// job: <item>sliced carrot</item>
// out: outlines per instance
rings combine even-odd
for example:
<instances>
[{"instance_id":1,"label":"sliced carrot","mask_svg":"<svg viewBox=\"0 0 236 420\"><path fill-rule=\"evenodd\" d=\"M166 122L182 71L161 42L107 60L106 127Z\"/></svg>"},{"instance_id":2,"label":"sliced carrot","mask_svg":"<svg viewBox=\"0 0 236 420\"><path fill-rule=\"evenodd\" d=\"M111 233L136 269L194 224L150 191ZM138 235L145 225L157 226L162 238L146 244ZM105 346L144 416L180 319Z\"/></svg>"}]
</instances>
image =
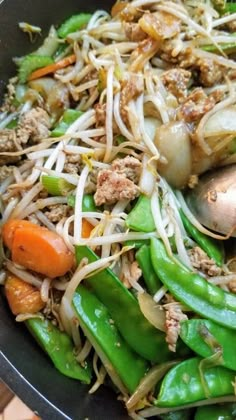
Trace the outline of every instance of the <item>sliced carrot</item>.
<instances>
[{"instance_id":1,"label":"sliced carrot","mask_svg":"<svg viewBox=\"0 0 236 420\"><path fill-rule=\"evenodd\" d=\"M74 257L71 251L69 250L64 241L58 234L48 229L34 224L28 221L15 220L13 224L13 221L6 223L3 229L4 234L3 237L4 243L12 250L12 261L24 267L45 275L51 278L62 276L72 268L74 264Z\"/></svg>"},{"instance_id":2,"label":"sliced carrot","mask_svg":"<svg viewBox=\"0 0 236 420\"><path fill-rule=\"evenodd\" d=\"M28 78L29 81L34 80L38 78L40 78L48 74L53 73L60 69L64 68L72 64L76 61L76 56L77 55L73 54L69 56L68 56L57 62L49 65L42 68L40 68L31 73L31 74Z\"/></svg>"},{"instance_id":3,"label":"sliced carrot","mask_svg":"<svg viewBox=\"0 0 236 420\"><path fill-rule=\"evenodd\" d=\"M15 276L11 274L9 274L5 283L5 291L9 306L13 314L16 315L26 313L36 313L40 311L40 310L44 308L45 304L42 300L40 295L40 291L30 284L29 284Z\"/></svg>"},{"instance_id":4,"label":"sliced carrot","mask_svg":"<svg viewBox=\"0 0 236 420\"><path fill-rule=\"evenodd\" d=\"M83 219L82 222L82 238L89 238L92 231L94 227L94 226L85 219Z\"/></svg>"},{"instance_id":5,"label":"sliced carrot","mask_svg":"<svg viewBox=\"0 0 236 420\"><path fill-rule=\"evenodd\" d=\"M29 222L24 220L15 219L11 219L3 225L2 232L2 236L4 244L11 250L12 248L14 235L16 230L22 227L27 227L29 226ZM32 228L38 228L41 227L35 224L31 223Z\"/></svg>"}]
</instances>

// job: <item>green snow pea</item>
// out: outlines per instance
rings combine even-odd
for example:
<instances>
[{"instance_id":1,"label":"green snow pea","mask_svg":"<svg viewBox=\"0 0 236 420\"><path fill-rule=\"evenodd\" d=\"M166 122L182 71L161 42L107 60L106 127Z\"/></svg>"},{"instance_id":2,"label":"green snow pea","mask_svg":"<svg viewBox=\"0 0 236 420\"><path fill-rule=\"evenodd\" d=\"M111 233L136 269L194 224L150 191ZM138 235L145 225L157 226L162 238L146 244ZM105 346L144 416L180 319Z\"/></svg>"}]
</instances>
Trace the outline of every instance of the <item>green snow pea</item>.
<instances>
[{"instance_id":1,"label":"green snow pea","mask_svg":"<svg viewBox=\"0 0 236 420\"><path fill-rule=\"evenodd\" d=\"M191 358L177 365L170 370L165 377L161 385L161 388L155 404L161 407L174 407L192 403L206 399L207 397L211 398L224 396L234 394L234 388L233 383L235 380L235 372L222 367L217 366L205 369L204 369L202 378L200 373L199 364L202 359L200 358Z\"/></svg>"},{"instance_id":2,"label":"green snow pea","mask_svg":"<svg viewBox=\"0 0 236 420\"><path fill-rule=\"evenodd\" d=\"M159 415L159 416L161 420L192 420L192 409L186 409L184 410L173 411L168 413L167 413Z\"/></svg>"},{"instance_id":3,"label":"green snow pea","mask_svg":"<svg viewBox=\"0 0 236 420\"><path fill-rule=\"evenodd\" d=\"M156 229L154 221L151 210L151 203L150 198L143 195L140 195L140 196L137 202L134 207L128 215L126 219L126 226L130 229L135 230L133 231L152 232L156 230Z\"/></svg>"},{"instance_id":4,"label":"green snow pea","mask_svg":"<svg viewBox=\"0 0 236 420\"><path fill-rule=\"evenodd\" d=\"M222 350L222 365L232 370L236 370L236 336L235 331L223 327L216 324L212 321L204 319L190 319L192 320L183 321L181 324L180 337L194 352L203 357L208 357L220 350Z\"/></svg>"},{"instance_id":5,"label":"green snow pea","mask_svg":"<svg viewBox=\"0 0 236 420\"><path fill-rule=\"evenodd\" d=\"M59 27L57 32L59 37L62 38L66 38L69 34L77 31L81 29L85 26L86 26L90 19L92 15L88 13L79 13L81 14L71 16Z\"/></svg>"},{"instance_id":6,"label":"green snow pea","mask_svg":"<svg viewBox=\"0 0 236 420\"><path fill-rule=\"evenodd\" d=\"M20 84L21 83L25 83L32 72L37 69L44 67L53 63L54 63L53 59L49 56L45 56L39 55L30 54L30 55L25 56L20 62L18 74Z\"/></svg>"},{"instance_id":7,"label":"green snow pea","mask_svg":"<svg viewBox=\"0 0 236 420\"><path fill-rule=\"evenodd\" d=\"M56 368L64 375L74 379L77 379L84 383L89 384L91 380L91 368L86 362L83 368L77 361L75 357L73 344L70 338L66 333L62 332L49 321L47 320L42 320L38 318L32 318L25 321L27 327L36 340L51 359Z\"/></svg>"},{"instance_id":8,"label":"green snow pea","mask_svg":"<svg viewBox=\"0 0 236 420\"><path fill-rule=\"evenodd\" d=\"M162 285L153 268L151 260L150 247L149 245L143 245L136 253L135 257L142 271L143 276L148 292L153 296Z\"/></svg>"},{"instance_id":9,"label":"green snow pea","mask_svg":"<svg viewBox=\"0 0 236 420\"><path fill-rule=\"evenodd\" d=\"M134 350L143 357L149 360L160 363L171 359L172 355L167 346L164 333L158 330L151 325L144 316L141 311L137 300L127 288L122 283L116 275L109 269L104 269L85 279L85 283L90 286L97 297L108 309L115 323L121 334L130 346ZM76 246L75 251L78 265L83 258L87 258L90 263L99 259L90 248L83 246Z\"/></svg>"},{"instance_id":10,"label":"green snow pea","mask_svg":"<svg viewBox=\"0 0 236 420\"><path fill-rule=\"evenodd\" d=\"M197 243L206 253L207 255L215 261L218 266L222 266L224 262L224 249L222 243L219 241L217 241L201 232L193 225L192 224L184 214L182 210L180 210L180 215L185 228L187 232Z\"/></svg>"},{"instance_id":11,"label":"green snow pea","mask_svg":"<svg viewBox=\"0 0 236 420\"><path fill-rule=\"evenodd\" d=\"M69 127L75 121L84 113L82 112L77 110L71 109L67 109L64 113L62 117L58 123L57 123L56 127L52 130L51 135L53 137L59 137L64 135Z\"/></svg>"},{"instance_id":12,"label":"green snow pea","mask_svg":"<svg viewBox=\"0 0 236 420\"><path fill-rule=\"evenodd\" d=\"M96 212L100 210L96 207L93 195L87 194L86 193L83 197L82 206L82 211L85 212ZM69 197L68 195L67 201L68 205L74 208L75 206L75 197L74 195L70 195Z\"/></svg>"},{"instance_id":13,"label":"green snow pea","mask_svg":"<svg viewBox=\"0 0 236 420\"><path fill-rule=\"evenodd\" d=\"M198 408L195 414L194 420L235 420L236 418L236 404L227 403L223 405L221 405L203 406Z\"/></svg>"},{"instance_id":14,"label":"green snow pea","mask_svg":"<svg viewBox=\"0 0 236 420\"><path fill-rule=\"evenodd\" d=\"M102 361L109 374L119 389L126 387L129 392L133 393L140 381L148 369L148 363L134 352L132 350L120 335L116 326L111 320L111 316L107 309L90 290L81 285L79 285L73 298L73 305L79 318L80 324L85 334L95 349L96 352Z\"/></svg>"},{"instance_id":15,"label":"green snow pea","mask_svg":"<svg viewBox=\"0 0 236 420\"><path fill-rule=\"evenodd\" d=\"M210 283L204 278L198 274L190 271L186 268L179 265L168 256L162 242L155 238L151 238L151 257L153 266L156 273L163 283L173 295L177 299L193 310L196 313L228 328L236 330L236 297L234 294L223 291L222 289Z\"/></svg>"}]
</instances>

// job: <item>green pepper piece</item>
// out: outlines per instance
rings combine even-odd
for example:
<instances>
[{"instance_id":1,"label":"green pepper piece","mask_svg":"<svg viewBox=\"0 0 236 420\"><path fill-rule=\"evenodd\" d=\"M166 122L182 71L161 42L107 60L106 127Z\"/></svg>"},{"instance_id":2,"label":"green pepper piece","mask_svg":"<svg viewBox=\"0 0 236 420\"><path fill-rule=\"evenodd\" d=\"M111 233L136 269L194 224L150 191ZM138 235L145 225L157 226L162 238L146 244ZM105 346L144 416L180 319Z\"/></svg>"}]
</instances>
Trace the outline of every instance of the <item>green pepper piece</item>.
<instances>
[{"instance_id":1,"label":"green pepper piece","mask_svg":"<svg viewBox=\"0 0 236 420\"><path fill-rule=\"evenodd\" d=\"M222 243L221 243L206 235L201 232L193 225L192 224L185 215L181 209L180 211L180 215L185 228L188 233L197 243L206 253L207 255L215 261L218 266L222 266L224 262L224 249Z\"/></svg>"},{"instance_id":2,"label":"green pepper piece","mask_svg":"<svg viewBox=\"0 0 236 420\"><path fill-rule=\"evenodd\" d=\"M204 370L203 375L204 379L204 383L202 383L200 374L199 365L202 359L200 358L192 358L178 364L169 371L163 380L158 398L155 402L155 404L161 407L174 407L190 403L189 404L206 399L205 390L205 385L208 388L209 398L219 397L227 395L234 395L234 390L233 383L235 379L235 372L232 371L220 366L212 367Z\"/></svg>"},{"instance_id":3,"label":"green pepper piece","mask_svg":"<svg viewBox=\"0 0 236 420\"><path fill-rule=\"evenodd\" d=\"M79 319L81 327L97 353L114 382L116 378L123 383L129 392L133 392L148 369L148 365L146 361L133 352L132 350L120 335L116 326L111 320L111 316L106 307L99 301L94 294L81 285L77 289L73 299L73 304Z\"/></svg>"},{"instance_id":4,"label":"green pepper piece","mask_svg":"<svg viewBox=\"0 0 236 420\"><path fill-rule=\"evenodd\" d=\"M71 378L77 379L84 383L89 384L91 380L91 371L90 367L86 362L83 368L77 361L73 349L73 344L70 338L66 333L62 332L49 321L47 320L42 320L38 318L32 318L25 321L27 327L36 340L48 355L57 369L63 374Z\"/></svg>"},{"instance_id":5,"label":"green pepper piece","mask_svg":"<svg viewBox=\"0 0 236 420\"><path fill-rule=\"evenodd\" d=\"M58 36L61 38L66 38L69 34L79 30L85 26L89 21L92 15L88 13L79 13L81 14L71 16L71 17L66 20L59 28L57 32L58 32Z\"/></svg>"},{"instance_id":6,"label":"green pepper piece","mask_svg":"<svg viewBox=\"0 0 236 420\"><path fill-rule=\"evenodd\" d=\"M142 271L143 277L144 278L147 289L151 295L154 295L157 291L162 285L153 268L151 260L150 248L151 247L147 245L143 245L136 253L136 257L135 257Z\"/></svg>"},{"instance_id":7,"label":"green pepper piece","mask_svg":"<svg viewBox=\"0 0 236 420\"><path fill-rule=\"evenodd\" d=\"M203 319L190 319L192 320L183 321L181 324L180 337L194 352L203 357L208 357L215 353L219 348L223 350L222 359L222 365L229 368L229 369L236 370L236 336L234 331L224 327L220 326L209 320Z\"/></svg>"},{"instance_id":8,"label":"green pepper piece","mask_svg":"<svg viewBox=\"0 0 236 420\"><path fill-rule=\"evenodd\" d=\"M143 195L140 195L140 196L137 202L134 207L128 215L126 219L126 226L134 231L151 232L155 231L156 229L154 221L151 210L151 203L150 198Z\"/></svg>"},{"instance_id":9,"label":"green pepper piece","mask_svg":"<svg viewBox=\"0 0 236 420\"><path fill-rule=\"evenodd\" d=\"M96 212L100 210L96 207L93 195L87 194L86 193L83 197L82 206L82 211L85 212ZM68 205L74 208L75 206L75 197L74 195L70 195L69 197L68 195L67 201Z\"/></svg>"},{"instance_id":10,"label":"green pepper piece","mask_svg":"<svg viewBox=\"0 0 236 420\"><path fill-rule=\"evenodd\" d=\"M19 82L22 83L26 83L28 78L33 71L51 64L55 61L49 56L44 56L31 54L24 57L20 62L19 70L18 72Z\"/></svg>"},{"instance_id":11,"label":"green pepper piece","mask_svg":"<svg viewBox=\"0 0 236 420\"><path fill-rule=\"evenodd\" d=\"M198 407L196 412L195 415L194 420L235 420L236 416L236 404L226 403L223 404L225 405L215 405Z\"/></svg>"},{"instance_id":12,"label":"green pepper piece","mask_svg":"<svg viewBox=\"0 0 236 420\"><path fill-rule=\"evenodd\" d=\"M198 274L191 272L186 268L177 264L167 254L164 246L162 242L155 238L151 238L151 258L154 269L159 278L176 299L180 301L190 308L198 314L228 328L236 329L236 297L234 294L223 291L222 289L210 283L204 278Z\"/></svg>"},{"instance_id":13,"label":"green pepper piece","mask_svg":"<svg viewBox=\"0 0 236 420\"><path fill-rule=\"evenodd\" d=\"M126 287L122 283L116 275L109 269L104 269L85 279L85 283L89 285L99 300L107 307L121 334L133 350L146 359L160 363L170 359L172 355L167 346L164 333L156 329L146 320L139 307L138 301ZM78 265L83 258L87 258L89 263L96 261L98 258L94 252L90 248L83 246L75 246L76 260Z\"/></svg>"},{"instance_id":14,"label":"green pepper piece","mask_svg":"<svg viewBox=\"0 0 236 420\"><path fill-rule=\"evenodd\" d=\"M51 136L54 137L59 137L65 134L70 125L80 117L83 113L83 112L77 110L71 109L67 109L64 113L61 119L53 130L52 129Z\"/></svg>"}]
</instances>

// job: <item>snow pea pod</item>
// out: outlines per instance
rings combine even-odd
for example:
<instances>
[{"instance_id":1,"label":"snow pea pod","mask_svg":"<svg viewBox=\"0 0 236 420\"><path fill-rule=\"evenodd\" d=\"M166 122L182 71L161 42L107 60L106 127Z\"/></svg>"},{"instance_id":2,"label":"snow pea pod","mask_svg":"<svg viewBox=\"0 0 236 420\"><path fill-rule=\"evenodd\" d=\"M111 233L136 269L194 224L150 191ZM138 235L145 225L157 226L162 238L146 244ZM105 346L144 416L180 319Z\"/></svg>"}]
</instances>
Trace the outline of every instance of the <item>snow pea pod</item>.
<instances>
[{"instance_id":1,"label":"snow pea pod","mask_svg":"<svg viewBox=\"0 0 236 420\"><path fill-rule=\"evenodd\" d=\"M159 415L159 418L162 420L192 420L192 409L187 409L183 410L173 411L171 412Z\"/></svg>"},{"instance_id":2,"label":"snow pea pod","mask_svg":"<svg viewBox=\"0 0 236 420\"><path fill-rule=\"evenodd\" d=\"M140 195L140 196L137 202L134 207L128 215L125 222L127 227L135 231L150 232L152 232L156 230L155 224L154 221L151 210L151 203L150 198L143 195Z\"/></svg>"},{"instance_id":3,"label":"snow pea pod","mask_svg":"<svg viewBox=\"0 0 236 420\"><path fill-rule=\"evenodd\" d=\"M82 206L82 211L85 212L96 212L100 210L98 209L100 208L96 207L93 195L87 194L86 193L83 197ZM75 206L75 195L69 195L67 198L67 202L69 206L74 208Z\"/></svg>"},{"instance_id":4,"label":"snow pea pod","mask_svg":"<svg viewBox=\"0 0 236 420\"><path fill-rule=\"evenodd\" d=\"M235 420L236 416L236 404L232 404L228 403L229 404L220 405L204 406L197 408L197 410L195 414L194 420Z\"/></svg>"},{"instance_id":5,"label":"snow pea pod","mask_svg":"<svg viewBox=\"0 0 236 420\"><path fill-rule=\"evenodd\" d=\"M153 268L151 260L150 250L150 246L146 245L143 245L136 253L135 257L142 271L143 277L145 281L147 288L147 289L151 295L154 295L157 291L162 285Z\"/></svg>"},{"instance_id":6,"label":"snow pea pod","mask_svg":"<svg viewBox=\"0 0 236 420\"><path fill-rule=\"evenodd\" d=\"M222 350L222 365L232 370L236 370L236 335L234 331L216 324L212 321L204 319L190 319L192 320L183 321L181 324L180 337L194 352L203 357L208 357L220 350Z\"/></svg>"},{"instance_id":7,"label":"snow pea pod","mask_svg":"<svg viewBox=\"0 0 236 420\"><path fill-rule=\"evenodd\" d=\"M235 372L222 367L217 366L206 369L203 372L203 378L200 374L199 365L202 359L200 358L191 358L179 364L171 369L167 374L162 382L159 394L155 404L161 407L174 407L186 404L190 404L208 398L219 397L227 395L234 395L234 388L233 383L235 379Z\"/></svg>"},{"instance_id":8,"label":"snow pea pod","mask_svg":"<svg viewBox=\"0 0 236 420\"><path fill-rule=\"evenodd\" d=\"M84 383L89 384L91 380L91 369L89 364L85 363L83 368L76 360L74 352L73 344L69 336L65 333L61 331L50 322L50 321L37 318L32 318L25 321L27 327L36 340L48 355L57 369L64 375L74 379L77 379Z\"/></svg>"},{"instance_id":9,"label":"snow pea pod","mask_svg":"<svg viewBox=\"0 0 236 420\"><path fill-rule=\"evenodd\" d=\"M90 290L81 285L79 285L73 298L73 304L79 319L81 327L94 348L112 379L121 391L125 387L129 392L133 392L148 369L148 363L134 352L123 339L119 333L117 327L111 321L111 316L107 309Z\"/></svg>"},{"instance_id":10,"label":"snow pea pod","mask_svg":"<svg viewBox=\"0 0 236 420\"><path fill-rule=\"evenodd\" d=\"M220 288L210 283L204 278L198 274L190 271L186 268L179 265L168 256L162 242L158 239L152 237L151 242L151 257L153 266L156 273L163 283L173 295L177 299L193 310L195 312L200 315L228 328L236 330L236 297L234 294L226 292Z\"/></svg>"},{"instance_id":11,"label":"snow pea pod","mask_svg":"<svg viewBox=\"0 0 236 420\"><path fill-rule=\"evenodd\" d=\"M141 311L137 300L132 294L122 283L116 275L109 269L105 269L85 279L85 283L90 286L97 297L108 309L115 323L121 334L133 350L148 360L160 363L169 360L172 356L165 341L165 334L153 327L144 316ZM89 263L96 261L98 258L94 252L90 248L83 246L76 246L75 251L78 265L83 258L87 258Z\"/></svg>"},{"instance_id":12,"label":"snow pea pod","mask_svg":"<svg viewBox=\"0 0 236 420\"><path fill-rule=\"evenodd\" d=\"M188 233L197 243L206 253L207 255L215 261L218 266L222 266L224 262L224 249L222 243L219 241L217 241L201 232L193 225L192 224L185 215L181 209L180 211L180 215L185 228Z\"/></svg>"}]
</instances>

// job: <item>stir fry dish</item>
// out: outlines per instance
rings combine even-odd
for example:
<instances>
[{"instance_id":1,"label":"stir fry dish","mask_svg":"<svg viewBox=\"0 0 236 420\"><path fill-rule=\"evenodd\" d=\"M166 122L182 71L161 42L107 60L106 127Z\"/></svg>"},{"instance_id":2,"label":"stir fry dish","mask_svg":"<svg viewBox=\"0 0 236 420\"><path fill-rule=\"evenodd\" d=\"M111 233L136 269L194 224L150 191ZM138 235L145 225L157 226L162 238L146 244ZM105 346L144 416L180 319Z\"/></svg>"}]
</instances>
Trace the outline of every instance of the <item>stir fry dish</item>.
<instances>
[{"instance_id":1,"label":"stir fry dish","mask_svg":"<svg viewBox=\"0 0 236 420\"><path fill-rule=\"evenodd\" d=\"M88 385L88 393L94 393L102 384L112 385L133 420L157 416L162 419L201 419L236 418L236 274L235 255L230 255L225 246L233 232L223 235L207 229L193 215L186 199L186 191L196 187L200 175L213 168L236 163L236 4L218 0L134 0L118 2L112 7L111 14L103 10L73 15L58 27L51 26L49 33L39 48L25 57L13 57L17 67L16 77L10 78L0 112L0 149L1 261L0 282L12 313L18 322L22 322L62 374ZM19 27L34 38L41 28L20 21Z\"/></svg>"}]
</instances>

